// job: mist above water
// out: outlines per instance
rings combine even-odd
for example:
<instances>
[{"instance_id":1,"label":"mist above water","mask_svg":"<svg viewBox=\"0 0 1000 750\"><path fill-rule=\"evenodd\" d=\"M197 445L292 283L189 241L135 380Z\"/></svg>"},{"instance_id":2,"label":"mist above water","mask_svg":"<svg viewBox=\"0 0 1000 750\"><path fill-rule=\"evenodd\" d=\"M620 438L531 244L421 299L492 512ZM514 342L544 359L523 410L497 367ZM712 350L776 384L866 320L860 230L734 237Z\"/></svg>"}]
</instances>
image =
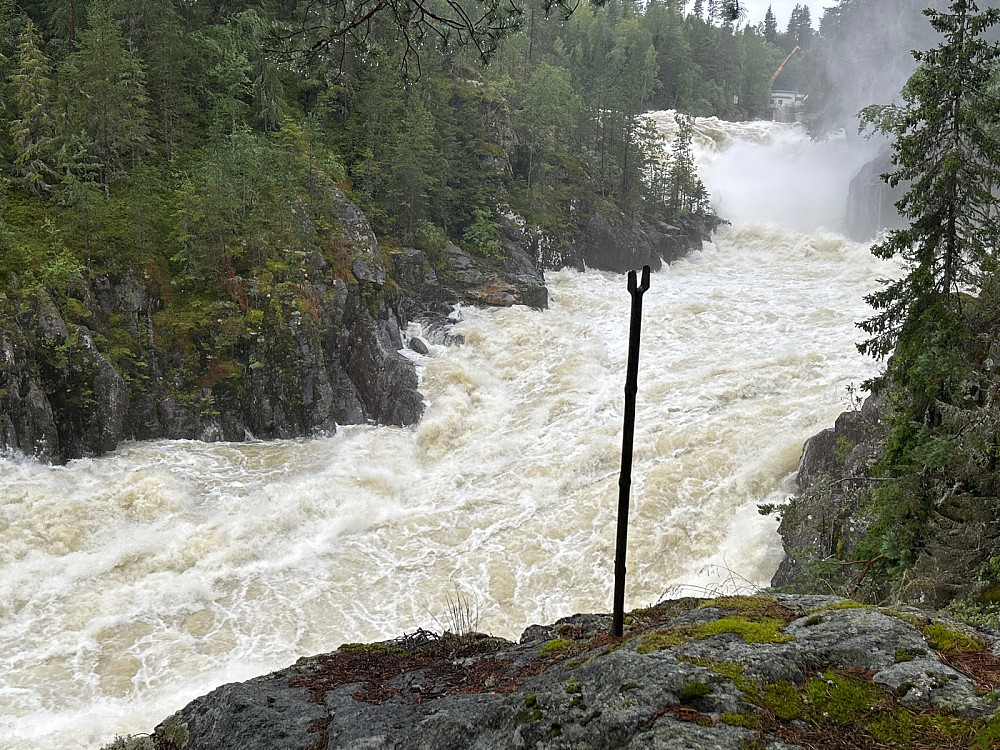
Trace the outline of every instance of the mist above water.
<instances>
[{"instance_id":1,"label":"mist above water","mask_svg":"<svg viewBox=\"0 0 1000 750\"><path fill-rule=\"evenodd\" d=\"M848 140L843 133L806 146L808 136L801 126L783 131L771 140L763 142L741 141L730 148L723 158L710 159L701 167L701 176L713 198L713 207L718 214L735 223L769 221L807 233L821 228L844 232L845 211L850 183L860 168L874 157L877 151L873 144Z\"/></svg>"},{"instance_id":2,"label":"mist above water","mask_svg":"<svg viewBox=\"0 0 1000 750\"><path fill-rule=\"evenodd\" d=\"M859 138L850 138L842 131L813 142L802 124L779 125L764 121L731 123L712 118L699 118L695 125L694 140L698 172L711 196L713 211L733 223L771 222L805 232L821 229L843 232L849 184L859 169L876 155L879 145ZM671 138L677 130L672 110L649 115Z\"/></svg>"}]
</instances>

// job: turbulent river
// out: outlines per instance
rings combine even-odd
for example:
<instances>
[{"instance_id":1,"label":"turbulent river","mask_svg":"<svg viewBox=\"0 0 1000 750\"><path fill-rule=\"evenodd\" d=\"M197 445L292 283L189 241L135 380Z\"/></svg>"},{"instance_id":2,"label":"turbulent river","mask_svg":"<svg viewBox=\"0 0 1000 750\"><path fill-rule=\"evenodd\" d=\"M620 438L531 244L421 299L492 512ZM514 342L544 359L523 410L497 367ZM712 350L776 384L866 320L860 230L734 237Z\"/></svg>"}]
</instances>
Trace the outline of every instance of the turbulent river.
<instances>
[{"instance_id":1,"label":"turbulent river","mask_svg":"<svg viewBox=\"0 0 1000 750\"><path fill-rule=\"evenodd\" d=\"M449 599L478 616L478 629L513 639L530 623L546 623L577 611L610 611L629 301L624 277L607 273L563 271L547 274L551 309L458 309L454 331L465 338L462 346L431 345L430 356L416 356L428 410L416 428L354 426L326 438L265 443L160 442L124 445L111 456L52 468L18 457L0 458L0 749L96 748L119 734L150 731L155 722L221 683L249 678L346 642L390 638L421 628L440 631L453 625ZM775 519L758 514L758 503L783 501L790 493L802 443L848 407L847 387L873 374L875 365L855 352L855 322L868 314L862 298L888 272L866 249L826 227L838 227L848 177L860 163L843 141L812 143L794 125L697 122L696 147L701 173L722 214L732 219L703 250L655 274L645 296L628 558L627 607L647 605L668 595L766 586L782 555ZM673 121L663 112L655 117L668 132Z\"/></svg>"}]
</instances>

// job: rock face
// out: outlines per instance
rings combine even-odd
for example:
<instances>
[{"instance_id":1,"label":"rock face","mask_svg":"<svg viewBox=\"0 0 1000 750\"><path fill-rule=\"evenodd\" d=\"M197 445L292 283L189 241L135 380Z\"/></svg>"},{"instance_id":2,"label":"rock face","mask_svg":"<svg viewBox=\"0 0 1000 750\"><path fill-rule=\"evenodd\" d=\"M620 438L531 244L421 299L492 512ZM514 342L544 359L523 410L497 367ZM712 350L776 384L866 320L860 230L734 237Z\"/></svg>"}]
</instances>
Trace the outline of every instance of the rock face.
<instances>
[{"instance_id":1,"label":"rock face","mask_svg":"<svg viewBox=\"0 0 1000 750\"><path fill-rule=\"evenodd\" d=\"M691 215L677 219L676 224L640 222L628 218L619 212L606 210L593 212L575 234L570 234L563 238L556 238L537 231L528 233L529 253L539 266L545 268L573 267L578 269L591 268L622 273L648 265L654 271L701 247L722 221L714 215L699 216Z\"/></svg>"},{"instance_id":2,"label":"rock face","mask_svg":"<svg viewBox=\"0 0 1000 750\"><path fill-rule=\"evenodd\" d=\"M842 413L834 426L811 438L804 446L798 476L799 490L781 512L779 531L786 554L771 582L773 586L789 592L836 591L878 602L887 598L928 607L943 607L954 601L971 600L981 605L995 603L1000 592L992 575L982 573L1000 553L1000 516L994 498L956 491L926 511L912 565L893 581L877 574L883 561L878 554L858 554L858 546L875 521L870 507L873 492L885 479L873 470L880 459L889 430L884 420L888 410L886 393L868 399L861 409Z\"/></svg>"},{"instance_id":3,"label":"rock face","mask_svg":"<svg viewBox=\"0 0 1000 750\"><path fill-rule=\"evenodd\" d=\"M873 483L873 467L882 454L882 442L888 431L881 419L885 408L884 398L869 398L860 409L844 412L837 419L835 425L810 438L804 445L797 478L799 491L783 509L779 531L786 554L772 580L773 586L792 591L811 591L816 583L816 566L827 561L845 561L869 528L870 520L865 513L865 501ZM838 584L844 584L862 573L863 567L842 566L834 562L825 575L833 576Z\"/></svg>"},{"instance_id":4,"label":"rock face","mask_svg":"<svg viewBox=\"0 0 1000 750\"><path fill-rule=\"evenodd\" d=\"M334 239L350 266L337 272L320 250L302 255L266 295L252 281L233 274L224 282L231 301L213 302L197 330L161 318L165 295L176 293L142 270L73 281L59 305L41 289L16 301L0 295L0 450L13 450L56 462L113 450L122 439L188 438L205 440L291 437L335 430L337 425L367 422L402 425L416 423L424 409L413 364L398 352L405 347L400 329L413 317L447 313L450 304L460 300L485 304L548 304L544 281L521 249L511 246L502 256L487 262L450 245L443 260L450 276L440 284L424 255L405 250L385 261L367 217L341 194L336 201ZM390 287L391 271L399 274L400 282Z\"/></svg>"},{"instance_id":5,"label":"rock face","mask_svg":"<svg viewBox=\"0 0 1000 750\"><path fill-rule=\"evenodd\" d=\"M898 214L895 204L902 196L904 189L903 184L892 188L881 179L881 174L889 172L892 168L889 152L885 152L862 167L850 182L847 200L845 223L846 233L853 239L860 241L871 240L880 230L903 228L907 225Z\"/></svg>"},{"instance_id":6,"label":"rock face","mask_svg":"<svg viewBox=\"0 0 1000 750\"><path fill-rule=\"evenodd\" d=\"M294 252L264 287L258 268L243 276L230 267L221 299L216 294L185 310L196 322L166 311L178 290L153 267L75 279L58 300L42 290L22 291L17 300L0 295L0 447L55 462L105 453L126 439L175 439L230 440L286 438L336 430L337 425L368 422L398 425L415 424L424 409L413 362L402 355L406 322L420 318L441 326L457 302L480 305L547 307L548 295L540 269L570 265L625 270L647 264L657 267L698 246L714 223L702 221L683 227L645 226L619 218L614 225L596 213L582 234L553 254L552 243L524 229L523 221L508 211L501 219L499 245L485 256L450 243L434 251L409 248L387 254L381 250L367 217L344 195L332 187L332 211L319 222L302 207L295 209L295 221L314 242Z\"/></svg>"},{"instance_id":7,"label":"rock face","mask_svg":"<svg viewBox=\"0 0 1000 750\"><path fill-rule=\"evenodd\" d=\"M993 694L1000 665L996 639L932 614L863 606L836 597L758 595L670 601L630 614L624 638L611 637L609 615L576 615L551 625L528 627L518 644L480 635L438 637L424 632L385 643L344 645L336 652L303 659L286 669L242 683L226 685L190 704L157 726L149 744L160 750L298 750L434 748L438 750L524 748L748 748L886 747L943 746L948 738L960 736L991 748L1000 731Z\"/></svg>"},{"instance_id":8,"label":"rock face","mask_svg":"<svg viewBox=\"0 0 1000 750\"><path fill-rule=\"evenodd\" d=\"M158 319L168 290L147 273L127 271L118 276L98 276L72 283L60 310L45 291L34 291L30 306L0 298L0 447L55 461L104 453L124 439L180 438L237 440L305 435L367 420L401 425L414 423L424 411L413 365L401 355L400 315L394 297L385 291L386 273L375 236L364 214L341 194L335 209L339 246L354 259L349 284L334 276L320 251L304 256L284 277L276 299L235 274L224 282L232 300L207 311L205 321L217 316L217 327L203 325L188 338L179 335L177 322Z\"/></svg>"}]
</instances>

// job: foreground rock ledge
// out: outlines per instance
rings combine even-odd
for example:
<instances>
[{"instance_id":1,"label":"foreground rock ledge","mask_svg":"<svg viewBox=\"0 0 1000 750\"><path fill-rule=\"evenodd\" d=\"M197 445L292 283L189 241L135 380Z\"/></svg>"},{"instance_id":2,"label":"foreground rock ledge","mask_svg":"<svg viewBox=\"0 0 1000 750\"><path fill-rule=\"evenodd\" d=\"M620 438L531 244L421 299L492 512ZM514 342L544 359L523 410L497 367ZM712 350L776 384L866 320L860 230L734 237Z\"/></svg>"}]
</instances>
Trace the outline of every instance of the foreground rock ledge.
<instances>
[{"instance_id":1,"label":"foreground rock ledge","mask_svg":"<svg viewBox=\"0 0 1000 750\"><path fill-rule=\"evenodd\" d=\"M576 615L551 625L528 627L518 644L481 635L439 637L422 631L398 640L366 645L344 645L336 652L302 659L288 668L247 682L226 685L196 700L160 724L141 744L163 750L318 750L337 748L596 748L791 748L1000 747L1000 718L996 719L1000 664L997 639L933 613L864 606L835 597L758 595L669 601L630 614L624 638L610 637L610 615Z\"/></svg>"}]
</instances>

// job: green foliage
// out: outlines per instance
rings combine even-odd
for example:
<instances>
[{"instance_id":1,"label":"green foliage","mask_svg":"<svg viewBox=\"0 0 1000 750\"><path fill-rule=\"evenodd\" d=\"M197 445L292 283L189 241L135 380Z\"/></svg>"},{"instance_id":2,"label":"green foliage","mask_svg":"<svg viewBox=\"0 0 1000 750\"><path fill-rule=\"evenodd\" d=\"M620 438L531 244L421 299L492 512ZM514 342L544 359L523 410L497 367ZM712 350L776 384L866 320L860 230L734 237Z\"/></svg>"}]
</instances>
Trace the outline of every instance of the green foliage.
<instances>
[{"instance_id":1,"label":"green foliage","mask_svg":"<svg viewBox=\"0 0 1000 750\"><path fill-rule=\"evenodd\" d=\"M992 76L1000 51L983 37L1000 19L1000 8L981 12L972 0L953 0L946 11L925 12L942 39L936 48L914 54L919 66L902 91L903 105L868 106L861 114L864 125L894 137L893 171L884 177L890 185L907 184L909 188L896 206L911 226L891 233L871 250L877 257L902 259L904 275L867 297L876 314L859 325L870 336L858 349L879 358L894 354L883 378L871 385L891 384L890 432L882 467L887 479L873 490L870 511L875 521L857 555L880 556L888 560L891 575L913 564L932 509L960 491L972 492L983 483L970 466L989 464L996 433L989 428L964 436L972 425L993 423L980 418L982 405L969 398L968 383L989 379L976 369L976 335L967 295L991 297L995 237L998 230L994 192L1000 180L1000 146L994 125L1000 101Z\"/></svg>"},{"instance_id":2,"label":"green foliage","mask_svg":"<svg viewBox=\"0 0 1000 750\"><path fill-rule=\"evenodd\" d=\"M240 397L243 375L238 365L291 367L293 344L287 331L288 315L319 316L320 305L303 288L353 280L351 265L358 255L411 245L427 250L431 262L449 240L491 259L500 257L501 212L509 208L552 231L573 230L595 210L616 207L638 218L671 218L670 158L642 113L653 105L738 117L748 112L717 105L748 86L765 89L772 50L752 30L687 22L676 3L653 2L643 7L618 3L584 7L570 20L536 11L531 27L507 39L503 55L489 69L478 67L478 51L441 53L423 40L402 36L385 20L369 26L364 46L339 41L312 49L309 33L294 33L305 16L285 4L249 7L150 0L98 0L78 6L74 29L64 9L43 25L39 8L0 1L0 108L7 120L0 132L0 292L21 302L45 290L70 323L91 328L97 348L119 367L132 392L142 387L147 363L122 321L106 320L80 290L96 277L156 279L164 305L153 318L152 337L179 365L176 398L212 414L223 397ZM366 211L383 250L342 229L344 193ZM700 193L679 189L677 211L690 210ZM714 45L704 68L692 61L703 38ZM288 56L273 55L279 37L290 32ZM52 362L62 365L80 352L51 350ZM682 170L685 186L697 185L690 159ZM414 63L420 48L420 76L399 65L400 58ZM498 8L486 25L516 21ZM265 351L260 342L264 330L275 332ZM717 94L706 104L698 93L708 88Z\"/></svg>"},{"instance_id":3,"label":"green foliage","mask_svg":"<svg viewBox=\"0 0 1000 750\"><path fill-rule=\"evenodd\" d=\"M128 736L118 736L110 743L104 746L101 750L154 750L155 746L152 737L148 735L130 735Z\"/></svg>"},{"instance_id":4,"label":"green foliage","mask_svg":"<svg viewBox=\"0 0 1000 750\"><path fill-rule=\"evenodd\" d=\"M995 203L991 191L999 177L1000 144L993 133L992 122L1000 107L1000 101L991 84L993 64L1000 52L981 35L1000 20L1000 9L991 9L979 14L975 1L953 0L948 13L927 12L932 24L945 38L937 48L914 54L919 66L902 91L904 105L873 105L862 111L862 125L895 137L892 171L886 178L890 185L911 184L896 208L913 224L908 228L891 232L887 239L873 248L873 254L883 258L901 257L907 274L867 299L879 313L860 326L872 336L860 349L879 358L887 355L906 334L905 326L928 310L943 314L947 325L953 324L961 301L953 292L977 281L977 273L989 259L989 239L998 227L988 207Z\"/></svg>"},{"instance_id":5,"label":"green foliage","mask_svg":"<svg viewBox=\"0 0 1000 750\"><path fill-rule=\"evenodd\" d=\"M678 134L673 147L668 186L669 196L668 206L674 214L705 213L708 208L708 194L695 169L691 146L693 127L691 118L677 115Z\"/></svg>"},{"instance_id":6,"label":"green foliage","mask_svg":"<svg viewBox=\"0 0 1000 750\"><path fill-rule=\"evenodd\" d=\"M120 177L149 150L147 102L144 71L141 64L131 54L128 43L114 14L113 5L107 0L96 0L88 6L87 27L79 34L79 51L69 56L63 69L63 96L73 130L85 133L88 149L100 165L101 182L105 185Z\"/></svg>"},{"instance_id":7,"label":"green foliage","mask_svg":"<svg viewBox=\"0 0 1000 750\"><path fill-rule=\"evenodd\" d=\"M500 257L499 226L493 219L489 210L482 208L478 208L473 211L473 221L465 231L462 238L467 247L487 257Z\"/></svg>"},{"instance_id":8,"label":"green foliage","mask_svg":"<svg viewBox=\"0 0 1000 750\"><path fill-rule=\"evenodd\" d=\"M30 191L37 194L49 189L55 174L53 167L54 149L54 126L51 108L54 90L49 61L40 48L41 41L32 22L28 20L19 39L18 48L18 63L16 71L11 77L17 116L9 122L8 130L17 155L14 160L14 168L20 182Z\"/></svg>"},{"instance_id":9,"label":"green foliage","mask_svg":"<svg viewBox=\"0 0 1000 750\"><path fill-rule=\"evenodd\" d=\"M703 682L697 680L693 680L686 685L681 691L678 696L680 703L690 703L711 693L711 688Z\"/></svg>"}]
</instances>

